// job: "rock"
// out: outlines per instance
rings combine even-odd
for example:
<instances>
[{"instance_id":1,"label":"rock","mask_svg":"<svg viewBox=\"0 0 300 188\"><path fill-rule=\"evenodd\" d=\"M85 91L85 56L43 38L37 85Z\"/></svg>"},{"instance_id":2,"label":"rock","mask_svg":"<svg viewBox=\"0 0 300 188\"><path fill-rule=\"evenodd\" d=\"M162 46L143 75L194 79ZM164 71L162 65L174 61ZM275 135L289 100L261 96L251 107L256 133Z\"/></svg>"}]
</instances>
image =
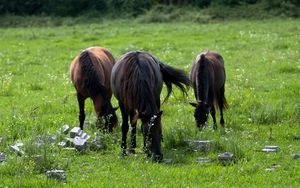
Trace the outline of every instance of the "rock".
<instances>
[{"instance_id":1,"label":"rock","mask_svg":"<svg viewBox=\"0 0 300 188\"><path fill-rule=\"evenodd\" d=\"M20 156L24 155L24 153L18 146L14 145L10 146L9 145L10 150Z\"/></svg>"},{"instance_id":2,"label":"rock","mask_svg":"<svg viewBox=\"0 0 300 188\"><path fill-rule=\"evenodd\" d=\"M86 142L87 140L80 138L82 137L76 136L73 141L74 145L76 149L76 150L81 151L86 150L87 148L87 142Z\"/></svg>"},{"instance_id":3,"label":"rock","mask_svg":"<svg viewBox=\"0 0 300 188\"><path fill-rule=\"evenodd\" d=\"M81 127L74 127L70 132L70 137L72 138L76 138L74 137L79 136L80 137L83 133L83 131L79 128Z\"/></svg>"},{"instance_id":4,"label":"rock","mask_svg":"<svg viewBox=\"0 0 300 188\"><path fill-rule=\"evenodd\" d=\"M197 162L201 164L212 162L211 161L209 158L205 157L203 158L199 158L198 157Z\"/></svg>"},{"instance_id":5,"label":"rock","mask_svg":"<svg viewBox=\"0 0 300 188\"><path fill-rule=\"evenodd\" d=\"M2 153L0 153L0 163L6 161L6 156Z\"/></svg>"},{"instance_id":6,"label":"rock","mask_svg":"<svg viewBox=\"0 0 300 188\"><path fill-rule=\"evenodd\" d=\"M279 151L279 147L277 146L265 146L265 148L261 150L264 152L278 152Z\"/></svg>"},{"instance_id":7,"label":"rock","mask_svg":"<svg viewBox=\"0 0 300 188\"><path fill-rule=\"evenodd\" d=\"M300 154L294 154L293 153L292 158L296 160L296 159L300 159Z\"/></svg>"},{"instance_id":8,"label":"rock","mask_svg":"<svg viewBox=\"0 0 300 188\"><path fill-rule=\"evenodd\" d=\"M219 161L223 164L226 164L232 162L233 158L233 154L229 152L225 152L225 153L218 155L218 157Z\"/></svg>"},{"instance_id":9,"label":"rock","mask_svg":"<svg viewBox=\"0 0 300 188\"><path fill-rule=\"evenodd\" d=\"M61 128L61 133L66 134L69 132L70 128L70 126L68 125L63 125Z\"/></svg>"},{"instance_id":10,"label":"rock","mask_svg":"<svg viewBox=\"0 0 300 188\"><path fill-rule=\"evenodd\" d=\"M206 140L202 141L201 140L197 141L186 141L189 145L193 147L198 151L204 152L208 152L211 149L212 143L210 140Z\"/></svg>"},{"instance_id":11,"label":"rock","mask_svg":"<svg viewBox=\"0 0 300 188\"><path fill-rule=\"evenodd\" d=\"M88 140L90 137L88 134L83 132L81 136L80 137L85 140Z\"/></svg>"},{"instance_id":12,"label":"rock","mask_svg":"<svg viewBox=\"0 0 300 188\"><path fill-rule=\"evenodd\" d=\"M55 179L61 181L66 182L67 178L66 180L66 175L64 170L49 170L51 171L47 171L46 174L47 179Z\"/></svg>"},{"instance_id":13,"label":"rock","mask_svg":"<svg viewBox=\"0 0 300 188\"><path fill-rule=\"evenodd\" d=\"M163 161L162 162L166 164L173 164L173 160L169 158L170 159L163 159Z\"/></svg>"},{"instance_id":14,"label":"rock","mask_svg":"<svg viewBox=\"0 0 300 188\"><path fill-rule=\"evenodd\" d=\"M65 142L59 142L58 145L60 148L63 148L67 146L67 143Z\"/></svg>"},{"instance_id":15,"label":"rock","mask_svg":"<svg viewBox=\"0 0 300 188\"><path fill-rule=\"evenodd\" d=\"M54 145L56 141L56 138L58 137L54 136L46 135L44 138L45 142L49 144Z\"/></svg>"}]
</instances>

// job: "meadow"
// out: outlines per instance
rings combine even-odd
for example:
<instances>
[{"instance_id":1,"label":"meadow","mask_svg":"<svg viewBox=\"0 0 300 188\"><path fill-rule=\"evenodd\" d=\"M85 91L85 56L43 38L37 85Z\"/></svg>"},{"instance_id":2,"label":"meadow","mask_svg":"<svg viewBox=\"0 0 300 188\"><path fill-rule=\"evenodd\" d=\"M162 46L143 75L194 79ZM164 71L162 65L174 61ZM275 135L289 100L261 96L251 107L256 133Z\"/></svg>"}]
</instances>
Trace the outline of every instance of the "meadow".
<instances>
[{"instance_id":1,"label":"meadow","mask_svg":"<svg viewBox=\"0 0 300 188\"><path fill-rule=\"evenodd\" d=\"M55 27L12 27L0 28L0 138L0 151L6 155L7 161L0 163L0 187L176 187L300 187L300 160L293 160L291 154L300 153L300 33L300 19L270 19L258 21L229 21L201 24L185 22L181 23L138 23L133 20L118 20L96 23L68 24ZM57 145L38 148L35 143L42 135L59 135L57 141L64 139L58 132L62 125L78 126L78 107L75 90L70 81L69 66L73 58L86 48L91 46L107 47L117 60L127 51L136 50L148 51L164 63L180 68L188 73L197 54L206 50L217 51L224 57L227 77L225 94L230 107L225 113L225 129L213 130L211 118L208 127L202 131L196 130L194 122L193 107L188 104L195 101L191 87L186 100L176 88L168 101L162 104L163 114L162 118L164 141L162 145L165 158L173 160L172 164L154 163L142 154L142 137L139 130L137 137L137 155L122 156L120 146L121 130L119 125L112 134L104 134L95 127L96 118L91 101L86 101L86 122L85 131L93 137L95 133L105 138L105 148L97 152L93 151L79 152L60 149ZM185 140L212 140L213 146L209 152L196 152L185 144ZM45 172L52 169L64 169L68 177L66 183L54 180L47 180ZM234 154L234 161L229 165L224 166L218 162L218 154L228 151ZM18 141L23 142L26 155L21 157L10 151L9 147ZM278 145L281 151L274 153L264 153L260 150L266 145ZM209 157L212 162L203 164L197 162L198 157ZM42 162L35 163L34 155L42 155ZM117 111L120 126L122 120L120 111ZM161 98L165 97L167 91L163 90ZM117 106L117 100L113 98L113 106Z\"/></svg>"}]
</instances>

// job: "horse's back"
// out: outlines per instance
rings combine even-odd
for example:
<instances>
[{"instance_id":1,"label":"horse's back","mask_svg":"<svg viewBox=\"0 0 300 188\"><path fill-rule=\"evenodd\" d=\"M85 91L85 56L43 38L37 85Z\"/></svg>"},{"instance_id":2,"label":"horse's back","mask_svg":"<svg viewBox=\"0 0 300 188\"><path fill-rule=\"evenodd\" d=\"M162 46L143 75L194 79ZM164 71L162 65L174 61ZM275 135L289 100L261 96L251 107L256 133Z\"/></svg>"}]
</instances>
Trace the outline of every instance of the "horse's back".
<instances>
[{"instance_id":1,"label":"horse's back","mask_svg":"<svg viewBox=\"0 0 300 188\"><path fill-rule=\"evenodd\" d=\"M122 100L121 95L128 95L129 93L122 91L125 89L120 87L126 87L130 84L133 84L134 82L144 80L148 82L151 88L151 92L156 96L160 94L162 87L162 76L158 65L153 56L145 52L137 52L129 52L122 56L120 60L116 63L112 70L111 83L112 91L118 100ZM128 91L131 92L133 91ZM127 96L122 96L125 97Z\"/></svg>"},{"instance_id":2,"label":"horse's back","mask_svg":"<svg viewBox=\"0 0 300 188\"><path fill-rule=\"evenodd\" d=\"M111 94L110 81L111 71L115 61L112 55L107 49L100 47L91 47L86 49L72 61L70 68L71 74L71 80L77 90L77 92L81 92L81 94L89 98L90 92L86 86L86 82L89 78L90 76L90 72L86 71L86 68L84 68L86 62L82 62L81 63L80 58L83 54L83 53L87 53L91 61L90 60L91 65L87 65L91 67L96 74L96 78L97 77L101 85L102 85L106 88L109 93L110 96Z\"/></svg>"}]
</instances>

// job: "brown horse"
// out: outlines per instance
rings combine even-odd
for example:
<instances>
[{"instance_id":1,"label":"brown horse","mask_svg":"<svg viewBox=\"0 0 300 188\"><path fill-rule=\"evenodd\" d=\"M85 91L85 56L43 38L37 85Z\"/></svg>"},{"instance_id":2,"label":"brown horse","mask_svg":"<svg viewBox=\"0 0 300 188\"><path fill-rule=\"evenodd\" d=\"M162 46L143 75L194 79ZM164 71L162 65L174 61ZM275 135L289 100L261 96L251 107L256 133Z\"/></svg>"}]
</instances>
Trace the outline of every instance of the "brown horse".
<instances>
[{"instance_id":1,"label":"brown horse","mask_svg":"<svg viewBox=\"0 0 300 188\"><path fill-rule=\"evenodd\" d=\"M186 90L184 85L190 85L190 81L183 71L171 67L162 63L150 54L146 52L133 51L127 53L117 62L113 68L111 78L111 84L112 90L119 102L119 106L122 114L122 140L121 147L123 150L123 154L126 155L126 139L129 128L128 121L128 117L129 115L132 128L131 133L130 152L134 152L134 148L136 147L136 124L138 117L142 122L142 131L144 139L144 149L145 153L152 157L153 161L158 161L162 160L163 156L161 149L162 132L161 123L161 119L162 111L160 111L160 95L164 81L165 85L166 84L168 92L166 100L172 90L172 84L174 84L186 95Z\"/></svg>"},{"instance_id":2,"label":"brown horse","mask_svg":"<svg viewBox=\"0 0 300 188\"><path fill-rule=\"evenodd\" d=\"M225 97L225 81L226 77L224 65L224 61L221 55L215 52L206 52L198 55L194 64L193 64L190 76L191 81L197 103L189 103L196 108L194 114L195 119L197 127L202 128L207 124L207 120L209 111L213 119L214 129L217 129L216 117L215 107L220 110L220 125L224 128L223 110L228 107Z\"/></svg>"},{"instance_id":3,"label":"brown horse","mask_svg":"<svg viewBox=\"0 0 300 188\"><path fill-rule=\"evenodd\" d=\"M78 56L73 60L70 67L71 73L71 79L73 84L76 89L77 93L77 98L79 106L79 114L80 128L83 129L84 122L85 118L85 114L84 109L85 101L89 96L92 100L98 119L103 116L105 124L105 129L112 131L113 127L117 124L117 117L110 101L112 94L110 85L110 81L111 71L114 64L115 60L112 55L107 49L99 47L92 47L86 49Z\"/></svg>"}]
</instances>

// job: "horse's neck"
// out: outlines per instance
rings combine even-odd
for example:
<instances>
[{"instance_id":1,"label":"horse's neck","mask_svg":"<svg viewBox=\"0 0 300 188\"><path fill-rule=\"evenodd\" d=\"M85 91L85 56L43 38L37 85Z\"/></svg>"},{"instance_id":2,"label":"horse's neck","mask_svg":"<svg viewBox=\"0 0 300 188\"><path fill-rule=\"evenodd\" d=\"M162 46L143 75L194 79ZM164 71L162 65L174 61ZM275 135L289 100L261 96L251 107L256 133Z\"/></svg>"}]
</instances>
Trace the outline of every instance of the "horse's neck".
<instances>
[{"instance_id":1,"label":"horse's neck","mask_svg":"<svg viewBox=\"0 0 300 188\"><path fill-rule=\"evenodd\" d=\"M197 99L198 101L209 102L208 96L210 85L211 76L209 70L209 68L207 66L202 69L199 69L197 76Z\"/></svg>"}]
</instances>

